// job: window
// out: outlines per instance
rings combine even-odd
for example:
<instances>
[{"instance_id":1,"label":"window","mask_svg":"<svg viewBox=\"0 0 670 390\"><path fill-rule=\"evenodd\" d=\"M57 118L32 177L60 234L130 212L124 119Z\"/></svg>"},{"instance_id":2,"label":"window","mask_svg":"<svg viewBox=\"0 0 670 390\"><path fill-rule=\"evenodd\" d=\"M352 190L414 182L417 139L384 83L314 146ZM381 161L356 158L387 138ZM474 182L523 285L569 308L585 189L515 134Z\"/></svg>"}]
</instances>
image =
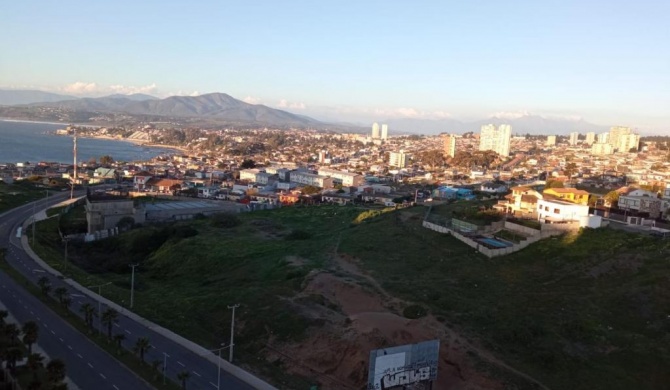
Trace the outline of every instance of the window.
<instances>
[{"instance_id":1,"label":"window","mask_svg":"<svg viewBox=\"0 0 670 390\"><path fill-rule=\"evenodd\" d=\"M554 214L560 214L560 209L556 208L553 210Z\"/></svg>"},{"instance_id":2,"label":"window","mask_svg":"<svg viewBox=\"0 0 670 390\"><path fill-rule=\"evenodd\" d=\"M547 206L545 206L545 211L549 211L549 207Z\"/></svg>"}]
</instances>

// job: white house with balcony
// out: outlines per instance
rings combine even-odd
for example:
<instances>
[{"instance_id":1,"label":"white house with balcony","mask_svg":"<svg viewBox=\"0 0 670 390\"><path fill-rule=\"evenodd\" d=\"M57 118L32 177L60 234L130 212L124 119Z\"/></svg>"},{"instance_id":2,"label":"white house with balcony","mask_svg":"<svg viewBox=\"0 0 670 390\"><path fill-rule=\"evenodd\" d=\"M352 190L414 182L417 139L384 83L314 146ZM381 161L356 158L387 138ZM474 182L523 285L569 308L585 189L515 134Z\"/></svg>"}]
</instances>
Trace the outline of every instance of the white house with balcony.
<instances>
[{"instance_id":1,"label":"white house with balcony","mask_svg":"<svg viewBox=\"0 0 670 390\"><path fill-rule=\"evenodd\" d=\"M584 217L589 217L589 209L588 205L584 205L553 199L538 199L537 204L537 210L538 220L545 223L566 222L579 222Z\"/></svg>"}]
</instances>

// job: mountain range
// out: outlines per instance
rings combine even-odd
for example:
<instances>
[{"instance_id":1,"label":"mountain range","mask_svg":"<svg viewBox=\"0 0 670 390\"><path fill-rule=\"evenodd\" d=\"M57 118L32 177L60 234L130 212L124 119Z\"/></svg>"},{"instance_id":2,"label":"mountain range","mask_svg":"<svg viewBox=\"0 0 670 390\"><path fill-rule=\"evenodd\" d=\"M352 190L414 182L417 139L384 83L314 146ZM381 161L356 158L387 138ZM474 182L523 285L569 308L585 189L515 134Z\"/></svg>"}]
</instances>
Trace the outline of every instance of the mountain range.
<instances>
[{"instance_id":1,"label":"mountain range","mask_svg":"<svg viewBox=\"0 0 670 390\"><path fill-rule=\"evenodd\" d=\"M146 116L157 116L177 118L196 118L238 123L292 127L329 128L333 130L367 132L368 125L334 124L262 105L249 104L224 93L213 93L197 96L173 96L162 99L146 94L121 95L117 94L96 98L79 98L40 91L16 90L0 90L0 105L7 105L23 107L52 107L82 112L115 112ZM510 124L514 134L567 134L571 132L587 133L607 131L607 127L590 123L580 119L549 118L538 115L528 114L512 118L493 117L481 120L467 122L449 118L439 119L393 118L381 122L389 125L389 129L392 134L428 134L478 132L483 124Z\"/></svg>"}]
</instances>

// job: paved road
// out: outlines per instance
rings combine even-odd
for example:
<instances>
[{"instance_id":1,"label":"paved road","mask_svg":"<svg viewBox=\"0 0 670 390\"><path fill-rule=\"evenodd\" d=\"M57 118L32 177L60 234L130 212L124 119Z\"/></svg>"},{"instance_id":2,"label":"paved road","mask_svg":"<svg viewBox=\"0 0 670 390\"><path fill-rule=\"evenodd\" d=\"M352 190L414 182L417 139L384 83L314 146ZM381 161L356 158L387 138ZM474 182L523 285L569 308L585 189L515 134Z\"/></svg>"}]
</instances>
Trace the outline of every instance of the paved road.
<instances>
[{"instance_id":1,"label":"paved road","mask_svg":"<svg viewBox=\"0 0 670 390\"><path fill-rule=\"evenodd\" d=\"M26 292L14 283L7 281L8 277L3 274L1 279L6 288L1 290L3 298L8 293L13 298L4 303L21 322L35 314L50 321L39 321L42 328L46 322L50 334L53 326L56 340L65 339L61 344L53 343L44 346L45 351L52 356L63 356L62 352L71 353L76 359L66 361L72 380L83 389L105 388L128 389L141 389L150 387L136 378L137 385L126 382L132 374L107 355L112 362L105 363L88 358L83 352L92 353L96 348L101 360L105 353L71 328L64 321L43 306L24 305L18 301L40 304L37 299L30 300ZM166 376L176 381L177 374L185 370L191 374L187 382L187 389L217 389L217 366L211 362L159 333L127 317L122 312L113 333L123 332L126 336L124 347L131 349L138 337L148 337L152 347L145 356L146 361L166 361ZM59 279L47 273L23 250L20 241L16 236L17 229L24 221L32 216L33 209L31 205L25 205L0 215L0 246L8 248L7 255L10 264L35 284L41 276L47 276L50 280L53 288L66 287L72 298L71 311L81 317L80 306L87 302L97 307L98 302L76 290ZM221 389L245 390L254 388L221 369ZM39 201L42 209L48 204L54 204L66 199L68 194L60 193L47 200ZM69 338L60 335L66 328L70 329ZM97 367L110 370L91 373ZM48 336L47 332L42 332L42 336ZM114 380L120 383L114 387ZM40 345L45 342L40 337ZM13 294L18 298L15 302ZM103 303L102 312L106 308ZM49 318L45 312L51 313ZM84 356L80 359L77 354ZM89 384L95 380L96 384Z\"/></svg>"}]
</instances>

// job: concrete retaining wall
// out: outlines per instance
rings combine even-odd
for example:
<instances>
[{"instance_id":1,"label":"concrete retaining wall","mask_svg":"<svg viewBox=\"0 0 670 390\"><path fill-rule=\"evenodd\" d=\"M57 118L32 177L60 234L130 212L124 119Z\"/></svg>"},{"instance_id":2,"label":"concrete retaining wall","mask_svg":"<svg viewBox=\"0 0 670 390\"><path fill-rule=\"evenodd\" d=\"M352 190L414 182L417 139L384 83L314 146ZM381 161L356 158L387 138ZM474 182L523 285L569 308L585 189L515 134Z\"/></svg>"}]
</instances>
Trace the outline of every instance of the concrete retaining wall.
<instances>
[{"instance_id":1,"label":"concrete retaining wall","mask_svg":"<svg viewBox=\"0 0 670 390\"><path fill-rule=\"evenodd\" d=\"M504 228L513 231L518 232L525 235L530 237L531 236L539 235L541 232L541 230L535 229L518 224L512 222L506 221L504 223Z\"/></svg>"}]
</instances>

